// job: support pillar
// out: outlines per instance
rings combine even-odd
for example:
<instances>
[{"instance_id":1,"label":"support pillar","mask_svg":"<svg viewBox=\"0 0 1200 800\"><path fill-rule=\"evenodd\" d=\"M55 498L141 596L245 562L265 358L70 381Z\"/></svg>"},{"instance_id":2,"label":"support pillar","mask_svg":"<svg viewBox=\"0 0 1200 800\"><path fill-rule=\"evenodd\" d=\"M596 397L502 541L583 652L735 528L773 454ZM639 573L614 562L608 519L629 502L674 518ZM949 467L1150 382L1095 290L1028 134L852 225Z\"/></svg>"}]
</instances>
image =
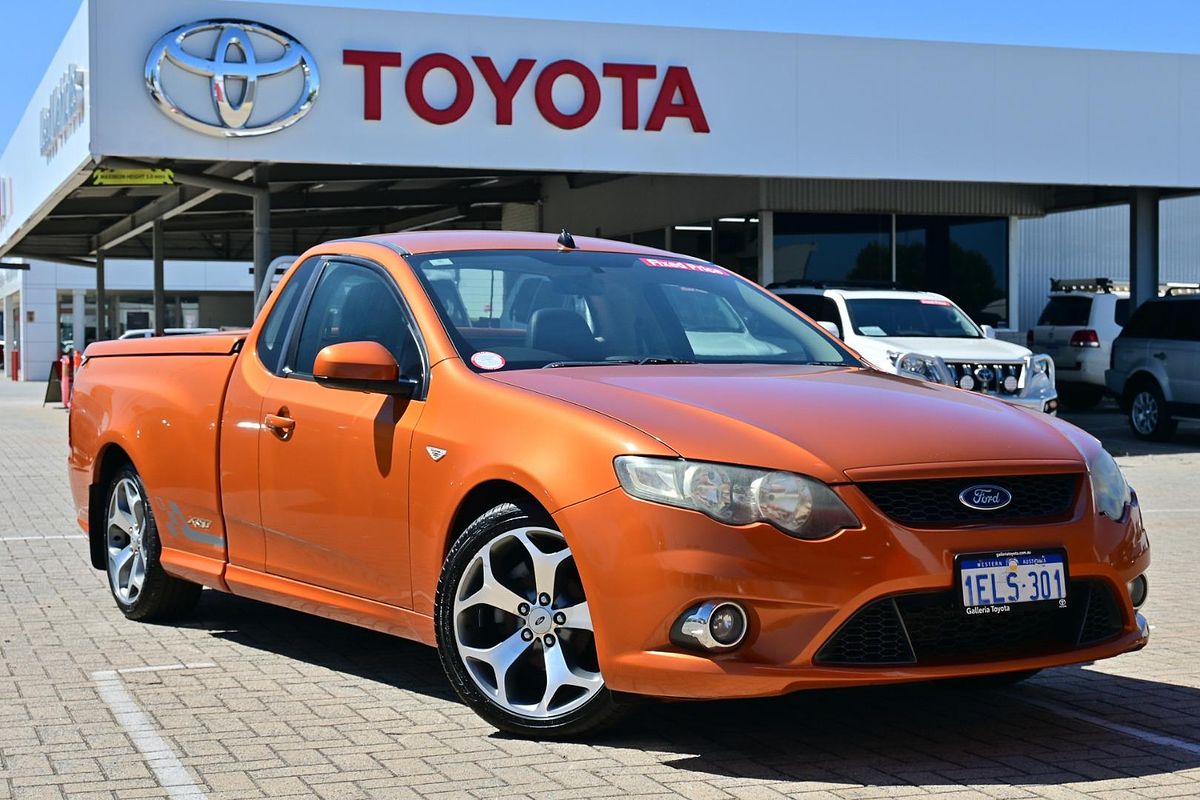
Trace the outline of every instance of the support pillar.
<instances>
[{"instance_id":1,"label":"support pillar","mask_svg":"<svg viewBox=\"0 0 1200 800\"><path fill-rule=\"evenodd\" d=\"M156 336L162 336L165 332L165 314L164 267L165 251L162 219L158 219L153 222L152 233L153 273L153 296L154 318L153 323Z\"/></svg>"},{"instance_id":2,"label":"support pillar","mask_svg":"<svg viewBox=\"0 0 1200 800\"><path fill-rule=\"evenodd\" d=\"M96 306L97 310L96 337L97 341L103 341L109 338L107 324L107 299L105 283L105 255L103 250L98 250L96 257Z\"/></svg>"},{"instance_id":3,"label":"support pillar","mask_svg":"<svg viewBox=\"0 0 1200 800\"><path fill-rule=\"evenodd\" d=\"M73 343L73 349L81 352L85 349L86 343L85 337L86 333L85 319L86 307L86 290L74 290L72 294Z\"/></svg>"},{"instance_id":4,"label":"support pillar","mask_svg":"<svg viewBox=\"0 0 1200 800\"><path fill-rule=\"evenodd\" d=\"M17 293L4 296L0 304L0 312L3 316L4 329L3 348L4 352L3 357L4 362L3 367L7 379L12 380L13 378L11 366L12 362L12 357L15 347L17 324L14 311Z\"/></svg>"},{"instance_id":5,"label":"support pillar","mask_svg":"<svg viewBox=\"0 0 1200 800\"><path fill-rule=\"evenodd\" d=\"M1006 329L1019 331L1025 329L1021 322L1021 273L1019 223L1019 218L1015 216L1010 216L1008 224L1008 248L1007 256L1008 284L1007 288L1008 304Z\"/></svg>"},{"instance_id":6,"label":"support pillar","mask_svg":"<svg viewBox=\"0 0 1200 800\"><path fill-rule=\"evenodd\" d=\"M1132 309L1157 296L1159 284L1159 191L1151 188L1135 188L1132 194L1130 205L1130 280Z\"/></svg>"},{"instance_id":7,"label":"support pillar","mask_svg":"<svg viewBox=\"0 0 1200 800\"><path fill-rule=\"evenodd\" d=\"M271 280L272 276L268 274L271 258L270 197L268 191L262 191L253 196L253 241L255 314L259 309L259 303L266 298L260 293L264 283ZM257 187L264 190L268 189L268 167L261 165L254 168L254 181Z\"/></svg>"},{"instance_id":8,"label":"support pillar","mask_svg":"<svg viewBox=\"0 0 1200 800\"><path fill-rule=\"evenodd\" d=\"M773 211L763 210L758 212L759 226L758 244L759 276L759 283L764 287L774 282L774 250Z\"/></svg>"}]
</instances>

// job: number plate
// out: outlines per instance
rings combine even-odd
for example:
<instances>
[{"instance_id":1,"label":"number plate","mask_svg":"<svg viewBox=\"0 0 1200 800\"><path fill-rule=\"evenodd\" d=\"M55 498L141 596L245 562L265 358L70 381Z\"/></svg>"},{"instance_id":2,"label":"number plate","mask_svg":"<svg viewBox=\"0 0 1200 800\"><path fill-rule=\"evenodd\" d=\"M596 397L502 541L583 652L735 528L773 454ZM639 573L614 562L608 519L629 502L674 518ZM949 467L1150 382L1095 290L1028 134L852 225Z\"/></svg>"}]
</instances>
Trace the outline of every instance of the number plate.
<instances>
[{"instance_id":1,"label":"number plate","mask_svg":"<svg viewBox=\"0 0 1200 800\"><path fill-rule=\"evenodd\" d=\"M993 553L960 555L956 558L956 576L964 612L970 616L1007 613L1017 607L1032 604L1051 603L1058 608L1066 608L1068 600L1068 575L1065 551L1006 551Z\"/></svg>"}]
</instances>

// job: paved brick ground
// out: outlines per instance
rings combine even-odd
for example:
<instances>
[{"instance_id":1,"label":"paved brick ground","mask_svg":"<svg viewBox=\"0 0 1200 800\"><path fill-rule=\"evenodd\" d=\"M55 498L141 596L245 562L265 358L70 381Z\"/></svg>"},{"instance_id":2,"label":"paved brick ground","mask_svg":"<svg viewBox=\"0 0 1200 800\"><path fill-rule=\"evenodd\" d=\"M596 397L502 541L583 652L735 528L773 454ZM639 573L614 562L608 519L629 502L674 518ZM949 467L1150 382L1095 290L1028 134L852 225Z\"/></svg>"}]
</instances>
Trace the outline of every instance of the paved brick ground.
<instances>
[{"instance_id":1,"label":"paved brick ground","mask_svg":"<svg viewBox=\"0 0 1200 800\"><path fill-rule=\"evenodd\" d=\"M1176 443L1147 448L1128 440L1116 415L1094 414L1081 418L1120 458L1143 498L1156 548L1148 613L1155 624L1152 645L1140 654L1042 675L1021 688L980 695L948 687L824 692L753 702L651 705L606 739L586 744L546 744L501 737L454 700L431 650L379 634L209 592L192 624L176 628L128 623L114 610L104 582L87 564L82 541L76 535L64 477L65 411L39 406L40 390L0 381L0 799L187 797L192 784L208 798L293 797L581 798L585 797L804 798L946 797L1143 798L1200 796L1200 631L1196 565L1200 543L1192 522L1200 511L1200 428L1188 428ZM95 676L96 672L189 663L193 667ZM130 705L109 706L114 685ZM160 784L150 763L176 778ZM175 757L184 769L169 772Z\"/></svg>"}]
</instances>

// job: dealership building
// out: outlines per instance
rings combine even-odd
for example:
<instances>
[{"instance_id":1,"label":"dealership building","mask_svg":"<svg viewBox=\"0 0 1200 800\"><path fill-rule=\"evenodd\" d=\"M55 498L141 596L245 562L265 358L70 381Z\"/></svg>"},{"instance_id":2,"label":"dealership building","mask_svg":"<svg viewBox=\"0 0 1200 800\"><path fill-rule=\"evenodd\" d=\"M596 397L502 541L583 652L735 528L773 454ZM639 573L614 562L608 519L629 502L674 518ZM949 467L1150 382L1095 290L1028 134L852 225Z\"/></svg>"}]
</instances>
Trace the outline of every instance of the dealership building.
<instances>
[{"instance_id":1,"label":"dealership building","mask_svg":"<svg viewBox=\"0 0 1200 800\"><path fill-rule=\"evenodd\" d=\"M179 262L237 262L245 296L270 277L272 261L324 240L387 231L456 228L570 231L634 241L710 259L762 283L802 279L892 281L948 294L975 318L1016 336L1036 316L1048 277L1094 276L1100 268L1066 254L1068 230L1104 229L1103 266L1131 282L1137 303L1154 295L1163 279L1196 279L1200 247L1166 247L1200 218L1200 56L927 42L499 18L213 0L85 0L0 159L0 289L6 354L21 353L23 375L43 379L54 352L24 343L30 301L10 274L48 262L87 269L87 286L51 286L60 346L66 339L62 314L71 309L72 342L116 335L129 324L108 296L117 269L138 271L149 324L164 328L184 313L167 266ZM76 325L90 301L95 325Z\"/></svg>"}]
</instances>

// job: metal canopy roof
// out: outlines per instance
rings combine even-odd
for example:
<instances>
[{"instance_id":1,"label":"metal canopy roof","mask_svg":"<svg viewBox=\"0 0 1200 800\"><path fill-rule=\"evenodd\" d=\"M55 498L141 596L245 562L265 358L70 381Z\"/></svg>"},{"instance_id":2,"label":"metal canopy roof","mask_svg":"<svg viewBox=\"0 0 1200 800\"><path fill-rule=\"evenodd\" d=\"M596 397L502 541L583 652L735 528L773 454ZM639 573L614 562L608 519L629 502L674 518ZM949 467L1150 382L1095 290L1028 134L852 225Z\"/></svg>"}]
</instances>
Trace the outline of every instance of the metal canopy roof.
<instances>
[{"instance_id":1,"label":"metal canopy roof","mask_svg":"<svg viewBox=\"0 0 1200 800\"><path fill-rule=\"evenodd\" d=\"M89 178L48 206L47 211L16 243L9 255L89 264L101 250L107 258L153 258L152 225L161 218L165 259L250 260L254 258L253 194L265 186L270 202L271 256L299 253L328 239L426 229L500 229L504 203L537 204L544 198L543 183L551 174L502 170L297 164L259 165L245 162L177 161L133 161L109 158L96 165L101 168L143 167L172 169L176 184L156 186L93 185ZM1123 187L1042 186L1040 213L1129 202L1129 189ZM562 176L572 189L630 177L618 174L578 173ZM1186 190L1166 190L1161 197L1194 193Z\"/></svg>"},{"instance_id":2,"label":"metal canopy roof","mask_svg":"<svg viewBox=\"0 0 1200 800\"><path fill-rule=\"evenodd\" d=\"M535 203L539 200L541 177L537 174L478 170L277 164L264 166L241 162L146 162L136 165L174 170L176 184L159 186L80 185L50 207L48 211L13 248L14 255L66 260L90 260L102 249L109 258L145 258L153 256L151 229L154 219L163 218L165 258L250 260L253 256L253 199L249 194L264 177L270 198L271 254L298 253L319 242L334 238L437 227L452 228L499 229L502 203ZM130 167L130 161L105 159L99 167Z\"/></svg>"}]
</instances>

